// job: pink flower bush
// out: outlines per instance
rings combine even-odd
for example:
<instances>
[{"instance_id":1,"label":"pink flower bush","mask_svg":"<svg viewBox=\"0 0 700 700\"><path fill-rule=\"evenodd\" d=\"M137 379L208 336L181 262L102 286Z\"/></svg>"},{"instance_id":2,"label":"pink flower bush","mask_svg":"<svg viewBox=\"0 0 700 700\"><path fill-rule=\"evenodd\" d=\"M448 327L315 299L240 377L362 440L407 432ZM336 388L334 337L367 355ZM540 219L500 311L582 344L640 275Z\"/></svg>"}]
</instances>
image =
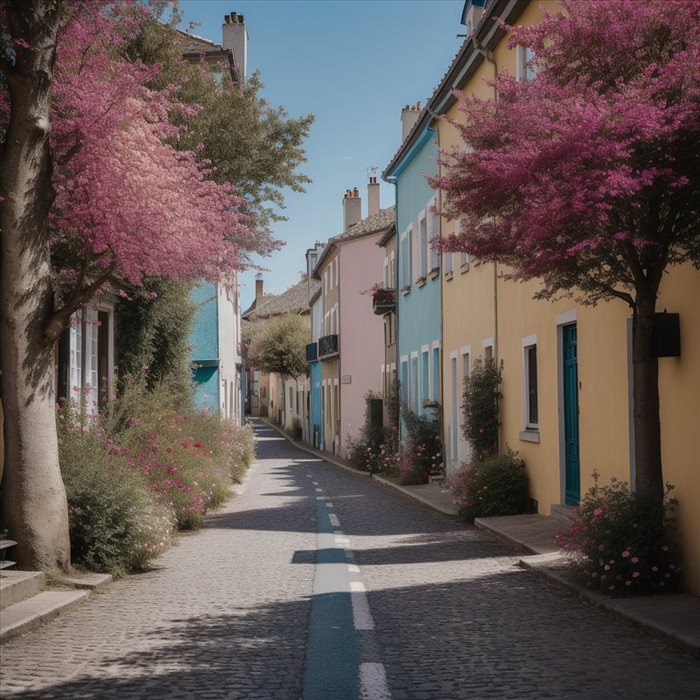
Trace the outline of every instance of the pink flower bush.
<instances>
[{"instance_id":1,"label":"pink flower bush","mask_svg":"<svg viewBox=\"0 0 700 700\"><path fill-rule=\"evenodd\" d=\"M598 486L596 473L594 475L596 483L583 498L568 532L559 536L559 545L569 557L572 567L588 587L615 595L636 595L648 593L672 592L679 587L681 570L678 552L667 543L674 534L674 517L675 501L669 497L671 487L667 487L665 502L660 506L631 491L626 483L613 479L608 486Z\"/></svg>"}]
</instances>

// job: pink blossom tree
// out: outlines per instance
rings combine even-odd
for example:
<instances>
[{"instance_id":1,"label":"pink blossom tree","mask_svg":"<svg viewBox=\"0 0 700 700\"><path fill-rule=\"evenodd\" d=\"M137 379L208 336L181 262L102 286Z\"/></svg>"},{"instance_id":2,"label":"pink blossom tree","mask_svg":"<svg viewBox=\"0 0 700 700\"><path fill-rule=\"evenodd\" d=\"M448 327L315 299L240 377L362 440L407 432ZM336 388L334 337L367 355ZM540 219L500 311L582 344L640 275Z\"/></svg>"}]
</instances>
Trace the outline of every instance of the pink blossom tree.
<instances>
[{"instance_id":1,"label":"pink blossom tree","mask_svg":"<svg viewBox=\"0 0 700 700\"><path fill-rule=\"evenodd\" d=\"M1 393L5 414L6 467L2 483L3 524L23 540L18 563L52 570L70 567L66 503L58 464L55 414L53 346L75 310L106 288L139 286L149 276L177 280L203 278L216 281L245 265L249 251L266 252L273 243L259 241L248 218L240 213L242 201L230 184L214 182L211 169L199 162L194 152L175 149L181 127L175 126L199 108L174 100L175 87L149 88L158 69L128 58L124 47L148 15L141 3L88 0L65 4L58 0L0 0L0 52L4 81L0 81L0 230L0 339Z\"/></svg>"},{"instance_id":2,"label":"pink blossom tree","mask_svg":"<svg viewBox=\"0 0 700 700\"><path fill-rule=\"evenodd\" d=\"M505 263L512 279L540 279L539 298L549 299L570 292L583 304L616 298L628 303L633 313L633 374L635 449L638 491L660 502L663 496L659 417L658 360L650 354L650 341L655 321L656 302L663 276L669 266L689 262L700 266L700 4L683 0L641 3L634 0L563 0L564 14L549 14L536 26L511 28L510 46L521 44L534 49L534 79L520 82L505 74L496 81L497 99L482 101L467 95L460 96L464 121L454 123L467 146L466 151L441 154L441 175L432 179L432 185L444 191L444 213L452 218L465 217L468 226L445 242L446 250L465 251L481 259Z\"/></svg>"}]
</instances>

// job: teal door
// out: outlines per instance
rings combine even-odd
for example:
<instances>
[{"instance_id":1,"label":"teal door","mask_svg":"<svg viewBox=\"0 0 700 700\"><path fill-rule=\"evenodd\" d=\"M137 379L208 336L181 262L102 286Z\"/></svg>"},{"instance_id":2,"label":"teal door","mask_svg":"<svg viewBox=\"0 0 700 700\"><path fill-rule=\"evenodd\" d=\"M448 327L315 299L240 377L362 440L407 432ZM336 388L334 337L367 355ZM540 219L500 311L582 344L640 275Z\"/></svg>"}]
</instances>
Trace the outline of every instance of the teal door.
<instances>
[{"instance_id":1,"label":"teal door","mask_svg":"<svg viewBox=\"0 0 700 700\"><path fill-rule=\"evenodd\" d=\"M577 354L577 327L574 323L563 327L563 341L564 427L565 451L565 504L574 506L579 504L580 496L579 430L578 383Z\"/></svg>"}]
</instances>

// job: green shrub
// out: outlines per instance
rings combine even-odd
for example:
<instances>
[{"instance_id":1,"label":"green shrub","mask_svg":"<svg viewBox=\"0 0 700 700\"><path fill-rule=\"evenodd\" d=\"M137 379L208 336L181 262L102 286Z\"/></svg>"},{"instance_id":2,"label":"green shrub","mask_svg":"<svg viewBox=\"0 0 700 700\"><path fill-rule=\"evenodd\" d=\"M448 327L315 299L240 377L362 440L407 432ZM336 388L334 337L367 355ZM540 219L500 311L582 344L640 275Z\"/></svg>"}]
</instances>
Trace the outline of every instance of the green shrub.
<instances>
[{"instance_id":1,"label":"green shrub","mask_svg":"<svg viewBox=\"0 0 700 700\"><path fill-rule=\"evenodd\" d=\"M512 515L526 512L528 505L528 479L524 462L517 457L517 453L509 449L505 454L491 457L482 462L462 466L448 481L448 486L453 493L462 517L469 521L482 517Z\"/></svg>"},{"instance_id":2,"label":"green shrub","mask_svg":"<svg viewBox=\"0 0 700 700\"><path fill-rule=\"evenodd\" d=\"M357 438L353 439L348 435L346 446L346 454L350 462L359 469L364 471L377 472L382 470L381 461L385 445L385 435L382 412L383 402L381 394L369 391L365 396L365 405L364 422Z\"/></svg>"},{"instance_id":3,"label":"green shrub","mask_svg":"<svg viewBox=\"0 0 700 700\"><path fill-rule=\"evenodd\" d=\"M112 418L104 423L113 454L122 458L135 475L141 478L148 488L174 511L180 530L200 527L207 511L220 505L228 497L232 480L240 480L245 467L234 462L229 447L237 432L231 423L224 421L216 414L198 411L187 412L174 410L174 393L167 387L161 384L149 392L137 381L132 380L125 385L124 392L115 406Z\"/></svg>"},{"instance_id":4,"label":"green shrub","mask_svg":"<svg viewBox=\"0 0 700 700\"><path fill-rule=\"evenodd\" d=\"M183 395L175 388L159 385L148 391L143 383L132 379L124 383L124 390L113 406L111 416L105 415L80 424L80 408L70 404L58 411L60 463L68 495L72 554L75 563L85 568L125 573L143 568L171 544L174 530L200 527L207 511L220 505L229 495L232 482L240 482L254 457L255 445L253 433L249 427L242 428L213 414L188 410L174 399Z\"/></svg>"},{"instance_id":5,"label":"green shrub","mask_svg":"<svg viewBox=\"0 0 700 700\"><path fill-rule=\"evenodd\" d=\"M193 283L160 279L149 279L143 288L132 292L132 300L128 303L118 304L115 312L117 328L115 335L121 378L142 374L144 382L149 391L166 384L171 390L179 406L186 406L194 394L190 358L190 338L197 307L191 296Z\"/></svg>"},{"instance_id":6,"label":"green shrub","mask_svg":"<svg viewBox=\"0 0 700 700\"><path fill-rule=\"evenodd\" d=\"M175 530L175 520L169 508L158 502L144 487L140 479L135 479L114 460L105 447L104 438L98 428L92 427L82 430L76 426L68 410L59 417L59 451L62 474L67 493L72 562L79 567L91 570L105 571L117 576L143 569L172 544Z\"/></svg>"},{"instance_id":7,"label":"green shrub","mask_svg":"<svg viewBox=\"0 0 700 700\"><path fill-rule=\"evenodd\" d=\"M500 386L502 382L502 370L493 359L484 361L478 358L474 363L470 374L464 381L462 409L464 418L462 429L464 437L472 447L474 458L478 461L483 461L496 453L498 448L499 410L499 401L502 397Z\"/></svg>"},{"instance_id":8,"label":"green shrub","mask_svg":"<svg viewBox=\"0 0 700 700\"><path fill-rule=\"evenodd\" d=\"M598 486L598 475L594 473L594 485L583 498L568 533L558 538L558 543L571 559L572 565L588 587L615 596L671 592L678 590L681 582L681 568L675 530L675 499L670 498L671 486L667 485L663 503L658 503L630 491L628 484L613 478L608 486Z\"/></svg>"},{"instance_id":9,"label":"green shrub","mask_svg":"<svg viewBox=\"0 0 700 700\"><path fill-rule=\"evenodd\" d=\"M401 483L406 485L413 484L427 483L429 476L437 476L443 474L442 447L439 421L435 417L418 414L409 409L404 407L404 420L408 434L400 451L399 458L399 470Z\"/></svg>"}]
</instances>

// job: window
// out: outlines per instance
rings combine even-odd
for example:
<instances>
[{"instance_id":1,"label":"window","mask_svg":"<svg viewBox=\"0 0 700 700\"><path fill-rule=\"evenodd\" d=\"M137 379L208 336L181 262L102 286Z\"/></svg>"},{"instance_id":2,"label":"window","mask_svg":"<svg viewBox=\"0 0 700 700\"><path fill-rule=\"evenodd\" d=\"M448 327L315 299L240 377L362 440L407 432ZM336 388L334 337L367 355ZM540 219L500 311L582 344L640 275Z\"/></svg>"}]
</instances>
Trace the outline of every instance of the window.
<instances>
[{"instance_id":1,"label":"window","mask_svg":"<svg viewBox=\"0 0 700 700\"><path fill-rule=\"evenodd\" d=\"M324 294L328 294L328 269L325 269L323 275Z\"/></svg>"},{"instance_id":2,"label":"window","mask_svg":"<svg viewBox=\"0 0 700 700\"><path fill-rule=\"evenodd\" d=\"M449 252L443 252L443 267L445 274L452 273L453 271L453 253Z\"/></svg>"},{"instance_id":3,"label":"window","mask_svg":"<svg viewBox=\"0 0 700 700\"><path fill-rule=\"evenodd\" d=\"M79 398L79 392L82 386L82 379L81 375L82 365L82 325L81 312L77 311L71 318L70 335L70 379L71 389L75 394L75 398Z\"/></svg>"},{"instance_id":4,"label":"window","mask_svg":"<svg viewBox=\"0 0 700 700\"><path fill-rule=\"evenodd\" d=\"M294 396L293 387L289 385L288 389L289 409L292 410L294 409Z\"/></svg>"},{"instance_id":5,"label":"window","mask_svg":"<svg viewBox=\"0 0 700 700\"><path fill-rule=\"evenodd\" d=\"M426 278L428 270L427 268L428 260L428 231L427 218L425 215L419 219L419 278Z\"/></svg>"},{"instance_id":6,"label":"window","mask_svg":"<svg viewBox=\"0 0 700 700\"><path fill-rule=\"evenodd\" d=\"M483 342L483 350L484 358L485 362L489 362L494 359L493 346L494 342L492 337Z\"/></svg>"},{"instance_id":7,"label":"window","mask_svg":"<svg viewBox=\"0 0 700 700\"><path fill-rule=\"evenodd\" d=\"M439 250L435 245L439 238L439 217L432 211L428 213L428 220L429 228L428 232L430 251L429 249L430 259L430 270L435 270L439 268Z\"/></svg>"},{"instance_id":8,"label":"window","mask_svg":"<svg viewBox=\"0 0 700 700\"><path fill-rule=\"evenodd\" d=\"M432 347L432 353L433 357L432 366L433 375L432 380L432 392L431 397L435 402L440 400L439 394L440 380L440 347Z\"/></svg>"},{"instance_id":9,"label":"window","mask_svg":"<svg viewBox=\"0 0 700 700\"><path fill-rule=\"evenodd\" d=\"M429 351L427 348L422 351L422 393L422 401L426 401L430 399L430 356Z\"/></svg>"},{"instance_id":10,"label":"window","mask_svg":"<svg viewBox=\"0 0 700 700\"><path fill-rule=\"evenodd\" d=\"M466 272L469 268L470 261L469 254L463 251L459 253L459 263L461 272ZM458 219L457 224L457 233L460 234L464 233L468 225L468 220L466 216L463 216Z\"/></svg>"},{"instance_id":11,"label":"window","mask_svg":"<svg viewBox=\"0 0 700 700\"><path fill-rule=\"evenodd\" d=\"M519 82L532 80L535 76L536 72L534 66L532 66L531 62L534 57L534 51L529 47L521 45L517 45L515 49L516 53L516 80Z\"/></svg>"},{"instance_id":12,"label":"window","mask_svg":"<svg viewBox=\"0 0 700 700\"><path fill-rule=\"evenodd\" d=\"M418 357L417 352L411 354L410 375L410 387L409 406L416 414L418 411Z\"/></svg>"},{"instance_id":13,"label":"window","mask_svg":"<svg viewBox=\"0 0 700 700\"><path fill-rule=\"evenodd\" d=\"M470 354L468 349L462 349L462 376L463 380L468 378L470 375Z\"/></svg>"},{"instance_id":14,"label":"window","mask_svg":"<svg viewBox=\"0 0 700 700\"><path fill-rule=\"evenodd\" d=\"M389 288L393 285L390 284L389 260L390 258L386 257L384 258L383 273L383 284L384 288Z\"/></svg>"},{"instance_id":15,"label":"window","mask_svg":"<svg viewBox=\"0 0 700 700\"><path fill-rule=\"evenodd\" d=\"M392 251L389 257L389 286L393 288L396 283L396 266L395 251Z\"/></svg>"},{"instance_id":16,"label":"window","mask_svg":"<svg viewBox=\"0 0 700 700\"><path fill-rule=\"evenodd\" d=\"M399 252L400 274L401 276L400 285L401 289L410 288L412 273L412 260L411 262L412 250L411 242L412 234L412 229L409 225L409 228L401 234L399 241Z\"/></svg>"},{"instance_id":17,"label":"window","mask_svg":"<svg viewBox=\"0 0 700 700\"><path fill-rule=\"evenodd\" d=\"M408 366L408 356L402 356L400 363L400 393L402 403L408 403L408 389L409 385Z\"/></svg>"},{"instance_id":18,"label":"window","mask_svg":"<svg viewBox=\"0 0 700 700\"><path fill-rule=\"evenodd\" d=\"M528 338L523 341L523 361L524 365L523 369L524 389L524 421L526 429L532 429L536 430L538 427L538 398L537 375L537 351L536 338Z\"/></svg>"}]
</instances>

